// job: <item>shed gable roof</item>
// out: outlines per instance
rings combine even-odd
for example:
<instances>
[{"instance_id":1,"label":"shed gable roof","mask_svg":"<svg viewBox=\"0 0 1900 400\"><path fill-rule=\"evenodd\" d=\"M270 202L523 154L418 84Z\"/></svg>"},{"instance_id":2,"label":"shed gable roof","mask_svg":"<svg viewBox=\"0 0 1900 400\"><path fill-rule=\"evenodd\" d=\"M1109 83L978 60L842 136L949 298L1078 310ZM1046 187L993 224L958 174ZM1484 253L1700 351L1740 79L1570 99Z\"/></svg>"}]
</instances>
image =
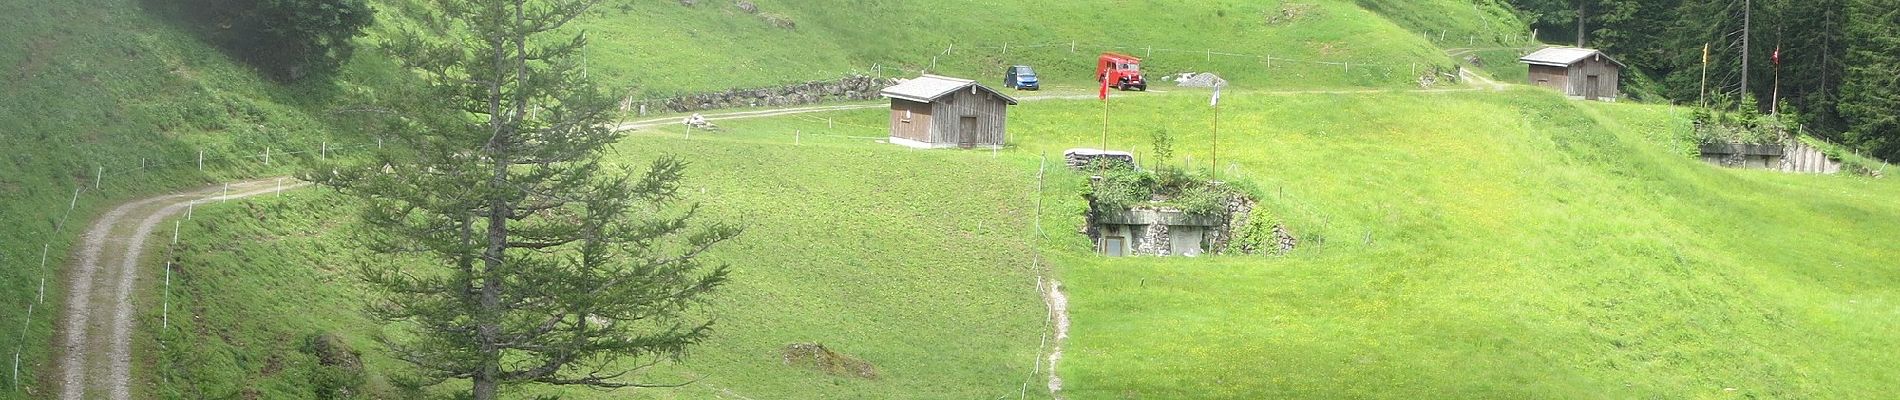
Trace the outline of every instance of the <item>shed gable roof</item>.
<instances>
[{"instance_id":1,"label":"shed gable roof","mask_svg":"<svg viewBox=\"0 0 1900 400\"><path fill-rule=\"evenodd\" d=\"M1591 57L1600 57L1620 67L1627 67L1627 66L1599 50L1573 47L1550 47L1534 52L1519 59L1519 61L1528 64L1561 67L1568 67Z\"/></svg>"},{"instance_id":2,"label":"shed gable roof","mask_svg":"<svg viewBox=\"0 0 1900 400\"><path fill-rule=\"evenodd\" d=\"M919 77L882 90L880 94L885 97L928 103L960 90L974 88L988 93L1002 99L1011 105L1019 104L1018 100L970 80L927 74Z\"/></svg>"}]
</instances>

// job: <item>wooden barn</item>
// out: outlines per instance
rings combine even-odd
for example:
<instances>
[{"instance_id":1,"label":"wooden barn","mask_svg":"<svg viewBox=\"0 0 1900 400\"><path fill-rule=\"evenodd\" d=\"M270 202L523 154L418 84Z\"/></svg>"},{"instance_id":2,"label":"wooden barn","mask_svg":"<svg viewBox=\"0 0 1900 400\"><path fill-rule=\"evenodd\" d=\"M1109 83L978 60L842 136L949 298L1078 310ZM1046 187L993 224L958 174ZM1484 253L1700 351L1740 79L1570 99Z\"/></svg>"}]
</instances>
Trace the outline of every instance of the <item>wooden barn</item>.
<instances>
[{"instance_id":1,"label":"wooden barn","mask_svg":"<svg viewBox=\"0 0 1900 400\"><path fill-rule=\"evenodd\" d=\"M1553 47L1543 49L1523 57L1519 61L1529 65L1529 83L1561 91L1571 98L1615 102L1620 96L1619 82L1620 71L1625 65L1600 51L1593 49L1566 47Z\"/></svg>"},{"instance_id":2,"label":"wooden barn","mask_svg":"<svg viewBox=\"0 0 1900 400\"><path fill-rule=\"evenodd\" d=\"M1007 107L1018 104L1018 100L970 80L932 75L924 75L883 90L880 94L891 99L890 138L892 143L915 148L1000 148L1006 143Z\"/></svg>"}]
</instances>

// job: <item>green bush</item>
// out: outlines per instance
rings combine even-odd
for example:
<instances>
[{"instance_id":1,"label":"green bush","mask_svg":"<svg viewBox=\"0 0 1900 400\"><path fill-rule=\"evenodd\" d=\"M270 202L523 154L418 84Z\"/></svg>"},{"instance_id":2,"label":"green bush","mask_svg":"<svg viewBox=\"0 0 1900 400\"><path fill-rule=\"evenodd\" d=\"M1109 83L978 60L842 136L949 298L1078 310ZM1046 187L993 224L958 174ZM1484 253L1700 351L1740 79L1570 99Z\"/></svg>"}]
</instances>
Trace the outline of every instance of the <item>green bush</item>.
<instances>
[{"instance_id":1,"label":"green bush","mask_svg":"<svg viewBox=\"0 0 1900 400\"><path fill-rule=\"evenodd\" d=\"M209 42L223 49L232 56L260 69L273 79L287 82L334 73L354 52L354 39L373 23L373 11L367 0L158 0L177 9L177 13Z\"/></svg>"},{"instance_id":2,"label":"green bush","mask_svg":"<svg viewBox=\"0 0 1900 400\"><path fill-rule=\"evenodd\" d=\"M1247 221L1235 229L1233 238L1229 245L1229 249L1235 249L1244 254L1255 254L1268 250L1273 243L1272 227L1275 223L1273 214L1263 205L1257 205L1249 214Z\"/></svg>"},{"instance_id":3,"label":"green bush","mask_svg":"<svg viewBox=\"0 0 1900 400\"><path fill-rule=\"evenodd\" d=\"M1158 194L1169 197L1178 196L1194 188L1207 184L1179 167L1169 166L1162 166L1155 171L1154 176L1155 186L1154 191Z\"/></svg>"},{"instance_id":4,"label":"green bush","mask_svg":"<svg viewBox=\"0 0 1900 400\"><path fill-rule=\"evenodd\" d=\"M1227 213L1227 204L1231 194L1226 190L1208 185L1199 185L1186 190L1174 199L1173 203L1187 214L1197 216L1218 216Z\"/></svg>"},{"instance_id":5,"label":"green bush","mask_svg":"<svg viewBox=\"0 0 1900 400\"><path fill-rule=\"evenodd\" d=\"M1092 186L1090 193L1084 193L1100 205L1109 208L1126 208L1149 201L1153 197L1156 178L1145 172L1136 170L1124 163L1098 161L1089 167L1103 172L1103 177Z\"/></svg>"}]
</instances>

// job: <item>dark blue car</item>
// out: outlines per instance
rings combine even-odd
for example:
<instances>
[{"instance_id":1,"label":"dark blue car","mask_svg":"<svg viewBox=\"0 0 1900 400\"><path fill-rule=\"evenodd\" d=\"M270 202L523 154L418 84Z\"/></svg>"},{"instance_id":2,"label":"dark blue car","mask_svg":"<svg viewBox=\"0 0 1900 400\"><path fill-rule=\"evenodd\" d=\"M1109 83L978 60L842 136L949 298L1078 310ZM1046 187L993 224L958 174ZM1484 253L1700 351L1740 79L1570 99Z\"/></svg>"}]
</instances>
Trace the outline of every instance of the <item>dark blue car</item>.
<instances>
[{"instance_id":1,"label":"dark blue car","mask_svg":"<svg viewBox=\"0 0 1900 400\"><path fill-rule=\"evenodd\" d=\"M1033 69L1029 66L1023 65L1011 66L1006 70L1004 86L1021 90L1039 90L1039 80L1037 75Z\"/></svg>"}]
</instances>

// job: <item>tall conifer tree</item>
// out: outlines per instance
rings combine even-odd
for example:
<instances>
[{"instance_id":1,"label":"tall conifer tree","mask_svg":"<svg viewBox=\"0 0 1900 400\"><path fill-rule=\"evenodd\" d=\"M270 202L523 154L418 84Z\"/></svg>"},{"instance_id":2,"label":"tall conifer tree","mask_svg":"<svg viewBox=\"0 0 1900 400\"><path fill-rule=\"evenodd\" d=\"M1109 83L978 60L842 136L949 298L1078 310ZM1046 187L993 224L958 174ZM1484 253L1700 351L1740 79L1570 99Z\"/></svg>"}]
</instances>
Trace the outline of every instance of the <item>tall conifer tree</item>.
<instances>
[{"instance_id":1,"label":"tall conifer tree","mask_svg":"<svg viewBox=\"0 0 1900 400\"><path fill-rule=\"evenodd\" d=\"M385 46L427 84L410 96L394 96L388 126L400 145L369 166L314 172L309 178L367 200L365 237L375 250L429 261L415 265L364 267L364 276L383 294L370 310L405 332L385 341L392 353L441 381L466 380L475 399L496 399L504 386L529 383L605 387L645 386L632 380L641 368L678 356L708 334L711 322L690 317L693 305L727 279L725 265L702 265L701 255L714 245L737 235L737 228L721 224L693 227L696 207L676 205L685 163L661 156L644 173L608 168L602 162L603 149L621 137L607 129L612 101L582 76L576 61L586 39L561 27L584 13L594 0L435 0L433 14L420 18L424 31L407 32Z\"/></svg>"}]
</instances>

